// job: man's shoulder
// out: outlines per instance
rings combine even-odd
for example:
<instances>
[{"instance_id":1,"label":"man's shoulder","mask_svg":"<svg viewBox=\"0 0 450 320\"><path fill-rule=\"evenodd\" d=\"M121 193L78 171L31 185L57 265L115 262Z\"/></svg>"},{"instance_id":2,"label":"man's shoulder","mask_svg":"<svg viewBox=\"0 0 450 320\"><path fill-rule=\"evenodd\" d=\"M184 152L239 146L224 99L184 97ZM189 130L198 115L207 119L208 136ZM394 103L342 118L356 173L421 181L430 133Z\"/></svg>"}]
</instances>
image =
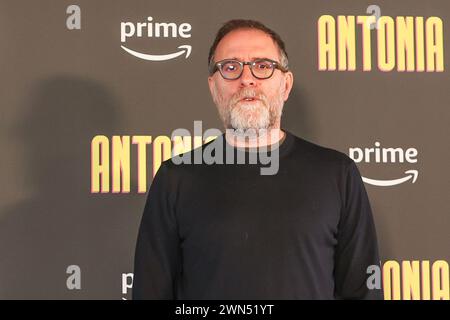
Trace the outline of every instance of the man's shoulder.
<instances>
[{"instance_id":1,"label":"man's shoulder","mask_svg":"<svg viewBox=\"0 0 450 320\"><path fill-rule=\"evenodd\" d=\"M310 161L313 161L319 164L336 164L341 166L346 166L350 165L353 161L348 155L343 152L336 149L319 144L312 141L308 139L299 137L295 135L292 135L294 140L294 149L297 155L302 157Z\"/></svg>"},{"instance_id":2,"label":"man's shoulder","mask_svg":"<svg viewBox=\"0 0 450 320\"><path fill-rule=\"evenodd\" d=\"M197 146L189 150L173 155L169 158L163 161L162 162L158 171L161 170L161 174L170 175L174 177L183 175L184 174L191 174L197 170L204 167L204 152L206 147L214 143L217 139L214 139L199 146Z\"/></svg>"}]
</instances>

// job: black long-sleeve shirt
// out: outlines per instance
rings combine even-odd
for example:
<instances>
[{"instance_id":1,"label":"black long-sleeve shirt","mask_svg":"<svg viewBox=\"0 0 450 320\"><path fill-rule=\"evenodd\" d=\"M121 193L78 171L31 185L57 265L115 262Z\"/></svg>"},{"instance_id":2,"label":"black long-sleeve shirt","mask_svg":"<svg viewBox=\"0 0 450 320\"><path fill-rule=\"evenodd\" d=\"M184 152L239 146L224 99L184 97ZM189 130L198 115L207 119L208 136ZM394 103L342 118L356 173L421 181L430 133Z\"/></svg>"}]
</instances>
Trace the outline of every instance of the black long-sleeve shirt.
<instances>
[{"instance_id":1,"label":"black long-sleeve shirt","mask_svg":"<svg viewBox=\"0 0 450 320\"><path fill-rule=\"evenodd\" d=\"M286 137L277 150L279 155L279 169L276 175L261 175L261 164L175 164L169 159L162 163L150 188L141 223L136 247L133 292L133 299L382 299L381 290L369 290L366 285L368 265L379 265L376 234L370 204L360 175L355 162L343 153L316 145L286 132ZM204 150L205 146L219 141L236 152L245 152L229 146L223 135L196 150Z\"/></svg>"}]
</instances>

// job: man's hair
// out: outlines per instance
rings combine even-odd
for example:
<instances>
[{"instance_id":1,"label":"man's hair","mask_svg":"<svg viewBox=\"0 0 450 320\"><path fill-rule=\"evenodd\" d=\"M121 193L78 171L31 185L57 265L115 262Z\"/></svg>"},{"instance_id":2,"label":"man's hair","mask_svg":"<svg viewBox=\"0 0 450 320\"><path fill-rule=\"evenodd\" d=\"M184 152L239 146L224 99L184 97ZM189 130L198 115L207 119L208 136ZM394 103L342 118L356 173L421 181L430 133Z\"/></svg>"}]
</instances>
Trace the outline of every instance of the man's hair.
<instances>
[{"instance_id":1,"label":"man's hair","mask_svg":"<svg viewBox=\"0 0 450 320\"><path fill-rule=\"evenodd\" d=\"M214 63L214 59L215 53L217 46L222 39L229 33L235 30L242 29L252 29L259 30L269 35L272 39L277 45L279 49L280 59L280 63L282 67L288 69L288 57L283 40L281 38L276 32L267 27L259 21L252 20L238 19L233 19L225 23L218 31L214 41L210 49L208 59L208 64L209 70L212 70Z\"/></svg>"}]
</instances>

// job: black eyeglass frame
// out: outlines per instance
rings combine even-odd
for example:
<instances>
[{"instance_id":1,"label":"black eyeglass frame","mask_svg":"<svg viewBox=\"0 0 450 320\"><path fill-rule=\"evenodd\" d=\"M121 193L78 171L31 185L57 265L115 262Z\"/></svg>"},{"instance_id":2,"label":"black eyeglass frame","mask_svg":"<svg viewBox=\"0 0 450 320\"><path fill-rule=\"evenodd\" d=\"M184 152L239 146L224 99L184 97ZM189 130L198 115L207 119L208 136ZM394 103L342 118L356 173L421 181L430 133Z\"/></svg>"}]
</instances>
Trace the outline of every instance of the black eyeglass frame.
<instances>
[{"instance_id":1,"label":"black eyeglass frame","mask_svg":"<svg viewBox=\"0 0 450 320\"><path fill-rule=\"evenodd\" d=\"M217 70L225 80L235 80L241 77L244 70L244 65L249 65L252 75L256 78L262 80L267 79L273 76L276 68L285 73L289 71L289 69L282 66L279 62L266 58L262 59L257 59L251 62L245 62L234 59L226 59L216 62L212 67L210 71L210 76L212 76ZM233 78L226 78L222 73L221 66L227 62L236 62L240 65L241 69L240 73L237 77ZM267 77L259 77L255 75L253 71L253 67L256 63L262 61L269 62L272 66L272 73Z\"/></svg>"}]
</instances>

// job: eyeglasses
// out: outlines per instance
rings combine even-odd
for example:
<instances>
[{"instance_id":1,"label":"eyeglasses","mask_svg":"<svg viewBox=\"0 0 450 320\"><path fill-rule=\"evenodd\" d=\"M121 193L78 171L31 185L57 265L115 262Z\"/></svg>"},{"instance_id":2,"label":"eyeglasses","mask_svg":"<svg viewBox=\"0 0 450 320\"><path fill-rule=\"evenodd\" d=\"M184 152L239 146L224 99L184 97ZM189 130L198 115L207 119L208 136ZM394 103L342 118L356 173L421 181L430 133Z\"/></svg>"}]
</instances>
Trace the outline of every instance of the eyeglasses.
<instances>
[{"instance_id":1,"label":"eyeglasses","mask_svg":"<svg viewBox=\"0 0 450 320\"><path fill-rule=\"evenodd\" d=\"M283 67L277 62L273 60L269 59L257 59L252 62L243 62L238 60L230 59L226 59L215 63L210 71L210 77L218 70L223 78L229 80L234 80L240 78L242 74L245 65L249 65L249 67L253 76L258 79L267 79L271 77L277 68L283 72L287 72L289 70Z\"/></svg>"}]
</instances>

